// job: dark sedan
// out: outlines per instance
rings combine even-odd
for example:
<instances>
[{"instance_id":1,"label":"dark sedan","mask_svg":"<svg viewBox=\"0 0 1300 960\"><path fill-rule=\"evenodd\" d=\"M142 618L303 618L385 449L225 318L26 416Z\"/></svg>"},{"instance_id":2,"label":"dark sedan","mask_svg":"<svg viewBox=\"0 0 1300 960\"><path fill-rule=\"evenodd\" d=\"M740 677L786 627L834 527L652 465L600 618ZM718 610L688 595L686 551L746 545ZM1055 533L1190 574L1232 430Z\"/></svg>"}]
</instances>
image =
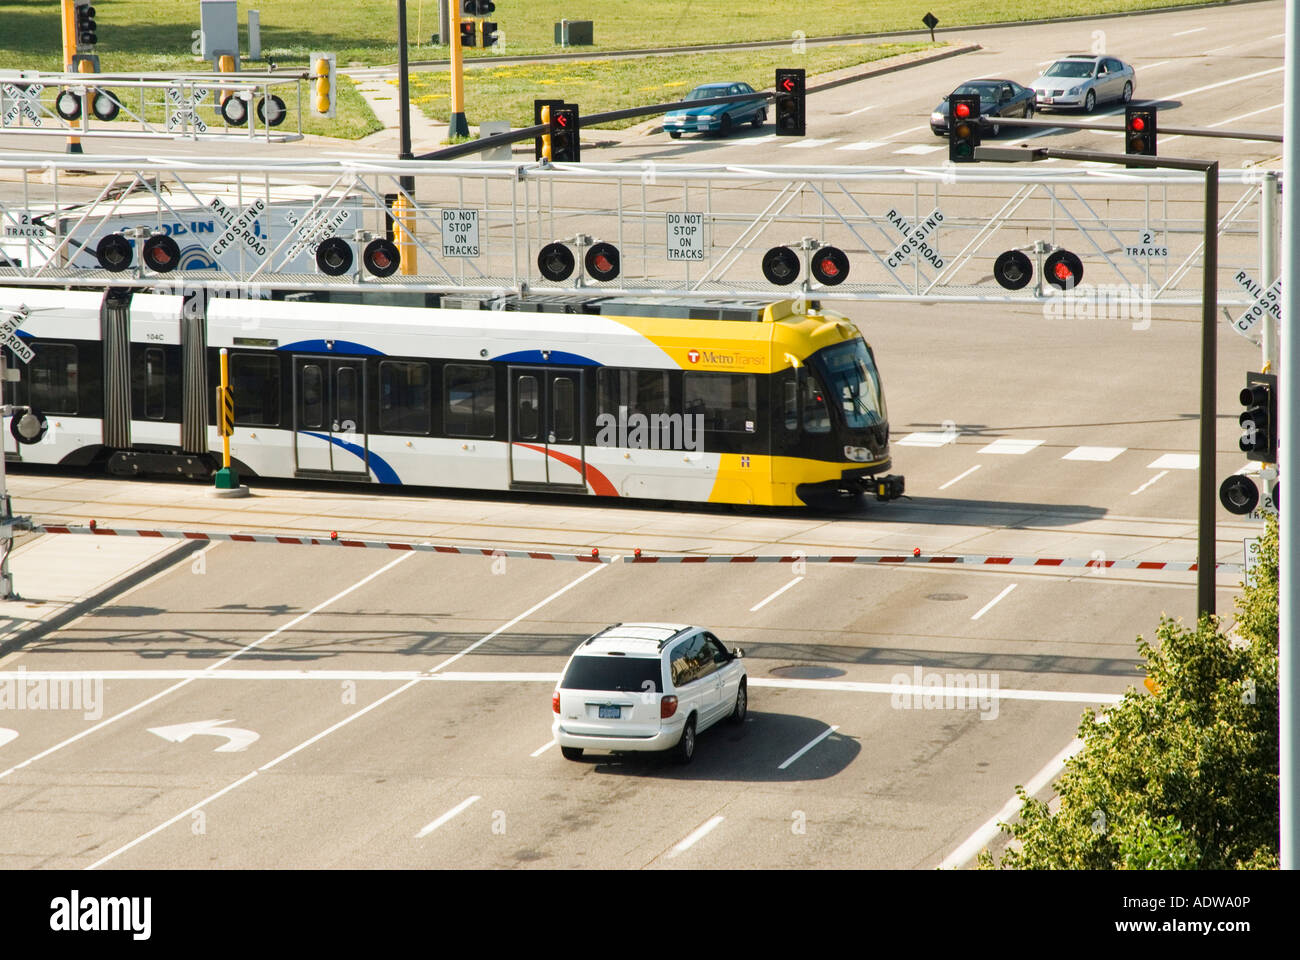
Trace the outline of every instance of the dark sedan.
<instances>
[{"instance_id":1,"label":"dark sedan","mask_svg":"<svg viewBox=\"0 0 1300 960\"><path fill-rule=\"evenodd\" d=\"M665 114L663 128L674 139L679 138L683 132L695 132L716 133L725 136L731 133L735 127L748 122L755 127L761 127L766 119L766 99L761 96L754 100L687 108ZM689 101L744 94L755 92L749 84L742 82L704 84L692 90L684 99Z\"/></svg>"},{"instance_id":2,"label":"dark sedan","mask_svg":"<svg viewBox=\"0 0 1300 960\"><path fill-rule=\"evenodd\" d=\"M1035 109L1035 91L1010 80L1002 79L976 79L962 84L954 90L953 94L980 95L980 115L992 117L1032 117ZM930 126L935 135L944 136L948 133L949 105L946 97L934 110L930 117ZM1000 124L994 123L985 129L993 135L999 134Z\"/></svg>"}]
</instances>

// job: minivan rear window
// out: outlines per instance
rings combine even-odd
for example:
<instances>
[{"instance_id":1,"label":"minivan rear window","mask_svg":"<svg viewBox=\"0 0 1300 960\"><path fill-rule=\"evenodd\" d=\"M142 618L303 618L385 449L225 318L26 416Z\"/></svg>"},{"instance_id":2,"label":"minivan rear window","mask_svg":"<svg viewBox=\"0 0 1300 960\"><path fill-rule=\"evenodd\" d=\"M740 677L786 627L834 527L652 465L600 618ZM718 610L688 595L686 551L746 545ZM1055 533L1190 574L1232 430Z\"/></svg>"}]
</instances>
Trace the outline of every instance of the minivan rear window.
<instances>
[{"instance_id":1,"label":"minivan rear window","mask_svg":"<svg viewBox=\"0 0 1300 960\"><path fill-rule=\"evenodd\" d=\"M571 662L561 684L563 689L620 691L629 692L662 692L660 659L654 658L601 655L576 656Z\"/></svg>"}]
</instances>

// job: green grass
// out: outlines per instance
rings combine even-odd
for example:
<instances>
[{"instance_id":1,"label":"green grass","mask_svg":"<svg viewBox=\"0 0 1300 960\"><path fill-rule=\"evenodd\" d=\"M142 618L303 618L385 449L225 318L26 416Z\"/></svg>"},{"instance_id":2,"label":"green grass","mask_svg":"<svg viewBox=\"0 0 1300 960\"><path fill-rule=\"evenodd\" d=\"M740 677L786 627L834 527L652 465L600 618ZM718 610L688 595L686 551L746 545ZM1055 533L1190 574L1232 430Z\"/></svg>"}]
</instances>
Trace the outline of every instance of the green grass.
<instances>
[{"instance_id":1,"label":"green grass","mask_svg":"<svg viewBox=\"0 0 1300 960\"><path fill-rule=\"evenodd\" d=\"M771 87L776 66L790 66L793 60L811 76L934 46L929 43L888 44L848 43L831 47L813 47L795 58L785 49L621 58L525 64L505 64L468 71L465 78L466 114L475 125L486 120L507 120L516 129L532 124L535 98L559 98L579 103L584 114L681 99L693 86L710 81L746 81L756 89ZM449 77L444 73L418 73L411 76L411 101L433 119L445 120L449 111ZM644 117L604 124L609 129L624 128L645 121Z\"/></svg>"}]
</instances>

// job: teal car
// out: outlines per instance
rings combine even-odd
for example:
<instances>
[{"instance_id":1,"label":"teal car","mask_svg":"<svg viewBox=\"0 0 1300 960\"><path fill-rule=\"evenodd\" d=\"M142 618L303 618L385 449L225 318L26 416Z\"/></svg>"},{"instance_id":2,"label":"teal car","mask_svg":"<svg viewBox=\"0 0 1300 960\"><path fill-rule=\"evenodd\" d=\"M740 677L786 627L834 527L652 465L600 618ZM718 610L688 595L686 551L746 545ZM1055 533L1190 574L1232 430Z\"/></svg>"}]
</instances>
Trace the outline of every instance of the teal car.
<instances>
[{"instance_id":1,"label":"teal car","mask_svg":"<svg viewBox=\"0 0 1300 960\"><path fill-rule=\"evenodd\" d=\"M766 99L760 95L754 101L739 101L681 109L667 113L664 118L664 129L674 140L686 132L717 133L725 136L741 124L748 123L760 128L766 121ZM714 83L698 86L683 99L687 101L707 99L755 92L751 86L742 82Z\"/></svg>"}]
</instances>

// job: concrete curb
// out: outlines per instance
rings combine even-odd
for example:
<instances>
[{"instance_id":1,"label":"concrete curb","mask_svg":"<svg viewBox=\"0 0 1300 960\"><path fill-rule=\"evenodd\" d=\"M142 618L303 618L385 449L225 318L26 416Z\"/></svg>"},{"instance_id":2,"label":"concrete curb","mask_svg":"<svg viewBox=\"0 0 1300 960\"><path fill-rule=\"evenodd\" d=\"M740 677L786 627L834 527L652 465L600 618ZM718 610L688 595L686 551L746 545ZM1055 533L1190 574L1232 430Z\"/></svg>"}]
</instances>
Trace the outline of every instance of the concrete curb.
<instances>
[{"instance_id":1,"label":"concrete curb","mask_svg":"<svg viewBox=\"0 0 1300 960\"><path fill-rule=\"evenodd\" d=\"M488 57L467 59L464 66L468 69L478 64L502 64L619 57L684 54L785 46L791 43L791 39L745 41L729 44L716 44L601 51L569 54L541 54L517 57ZM965 24L936 28L935 35L975 30L1005 28L1144 16L1264 2L1267 0L1213 0L1205 3L1188 3L1171 6L1064 17ZM929 30L921 29L804 38L804 43L817 45L865 40L890 40L929 35ZM450 61L446 59L410 61L409 67L447 67ZM379 64L353 70L397 69L397 64Z\"/></svg>"},{"instance_id":2,"label":"concrete curb","mask_svg":"<svg viewBox=\"0 0 1300 960\"><path fill-rule=\"evenodd\" d=\"M28 643L60 629L84 615L202 549L209 544L201 541L190 541L181 543L140 567L109 582L87 597L75 602L50 618L43 620L0 640L0 657L20 649Z\"/></svg>"}]
</instances>

